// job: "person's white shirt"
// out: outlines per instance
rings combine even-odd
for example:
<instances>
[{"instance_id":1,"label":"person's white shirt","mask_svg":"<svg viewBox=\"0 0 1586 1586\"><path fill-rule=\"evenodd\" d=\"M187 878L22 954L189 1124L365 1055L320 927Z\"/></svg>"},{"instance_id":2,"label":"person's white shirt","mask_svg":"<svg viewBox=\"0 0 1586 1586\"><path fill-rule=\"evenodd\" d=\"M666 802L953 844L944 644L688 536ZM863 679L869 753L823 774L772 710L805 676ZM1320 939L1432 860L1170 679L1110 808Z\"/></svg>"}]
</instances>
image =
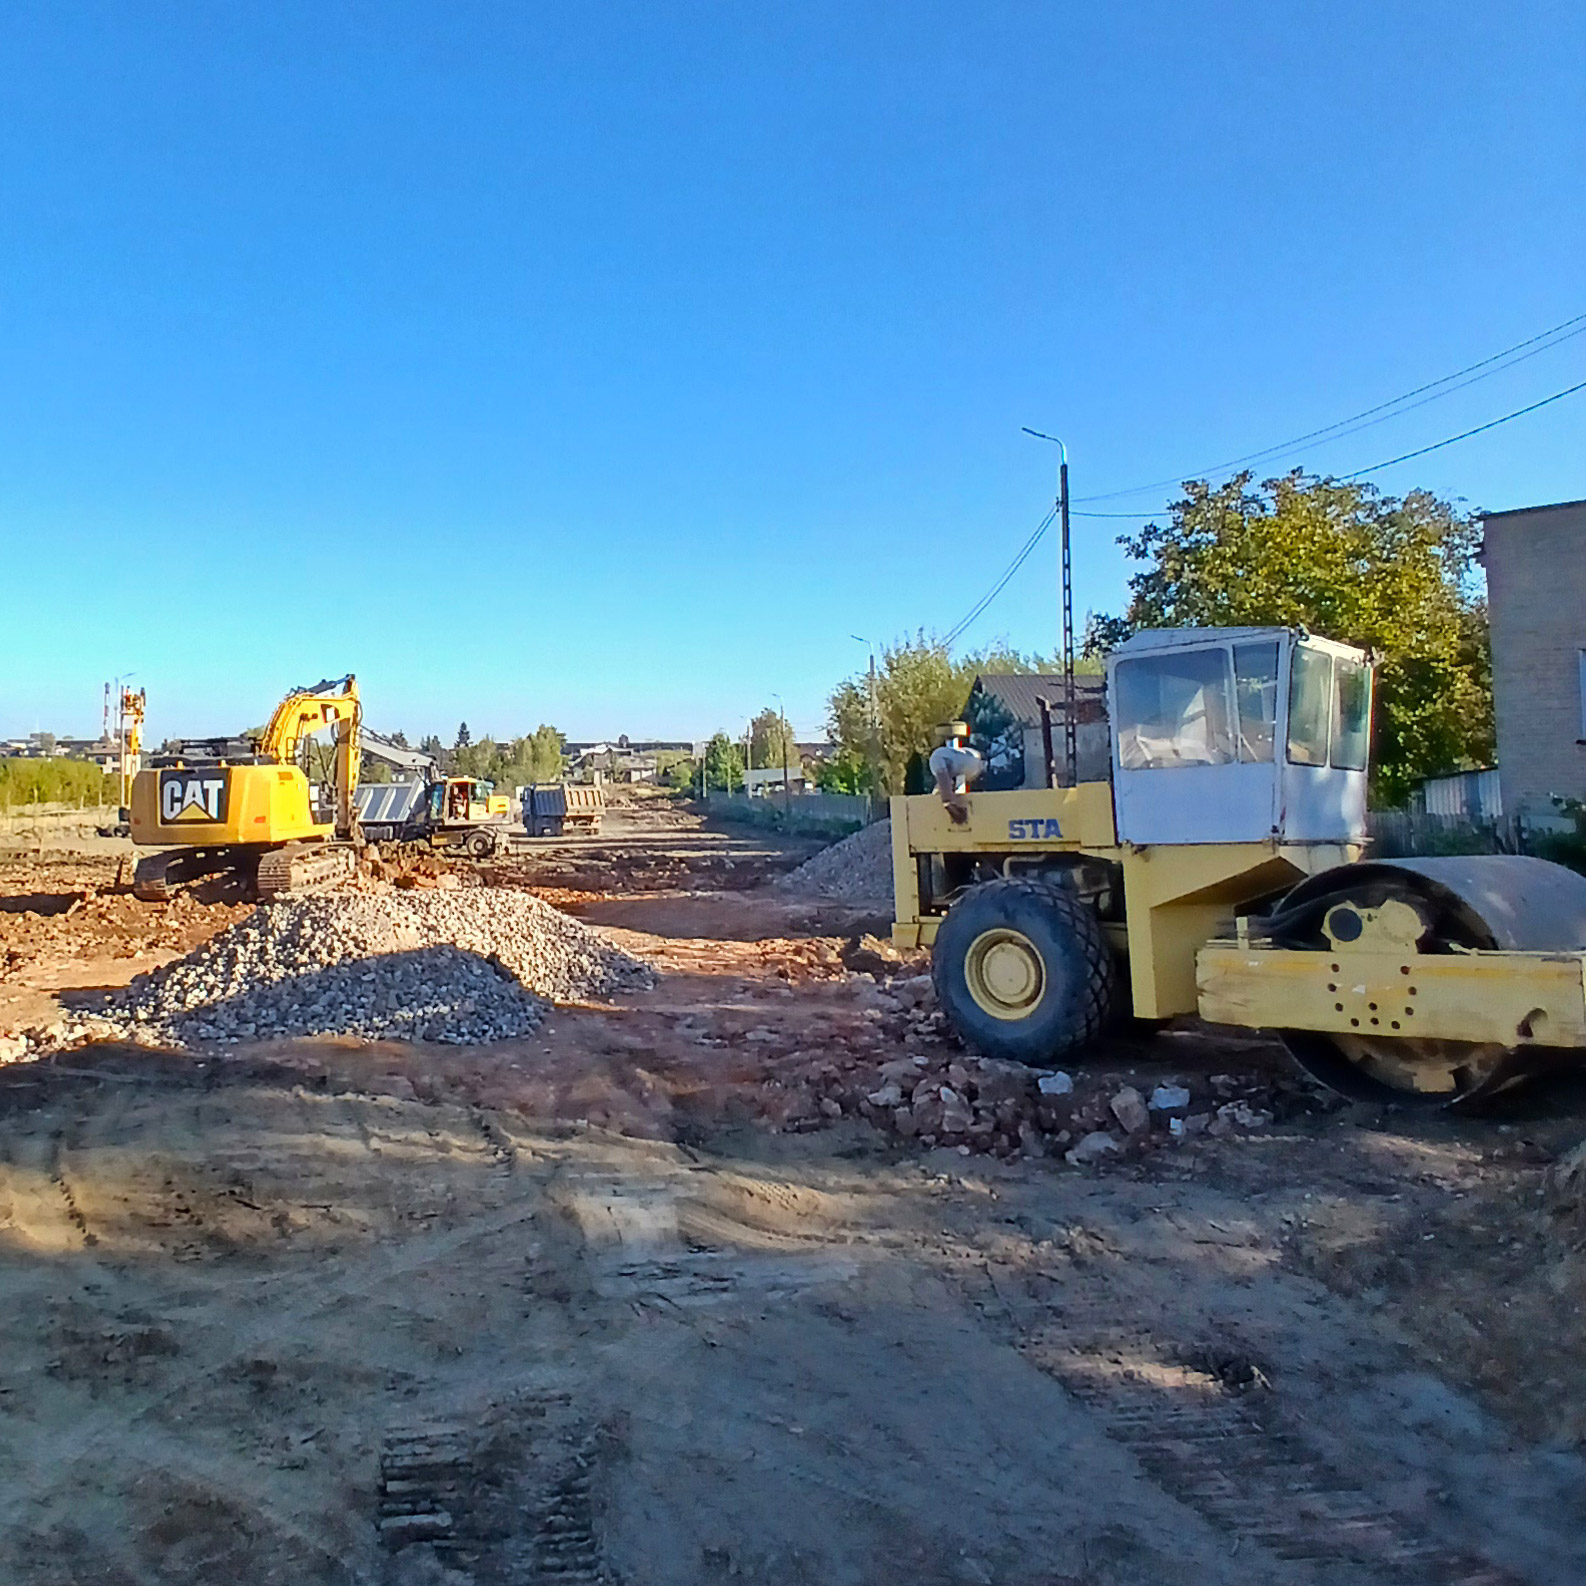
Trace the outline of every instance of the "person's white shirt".
<instances>
[{"instance_id":1,"label":"person's white shirt","mask_svg":"<svg viewBox=\"0 0 1586 1586\"><path fill-rule=\"evenodd\" d=\"M969 783L979 777L985 768L985 760L979 752L968 746L948 743L934 750L927 764L934 778L941 778L944 774L951 777L953 792L966 793Z\"/></svg>"}]
</instances>

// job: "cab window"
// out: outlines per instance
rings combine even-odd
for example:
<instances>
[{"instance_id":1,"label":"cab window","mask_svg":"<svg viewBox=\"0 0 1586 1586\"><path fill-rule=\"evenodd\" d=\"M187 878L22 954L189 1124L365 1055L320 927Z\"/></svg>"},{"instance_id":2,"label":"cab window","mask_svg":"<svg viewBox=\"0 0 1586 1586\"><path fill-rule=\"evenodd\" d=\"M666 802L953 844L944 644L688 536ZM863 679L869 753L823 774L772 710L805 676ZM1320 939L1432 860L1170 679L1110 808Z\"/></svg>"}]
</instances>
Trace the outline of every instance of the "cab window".
<instances>
[{"instance_id":1,"label":"cab window","mask_svg":"<svg viewBox=\"0 0 1586 1586\"><path fill-rule=\"evenodd\" d=\"M1371 672L1367 666L1354 658L1340 657L1335 660L1331 763L1336 768L1359 771L1367 768L1370 736Z\"/></svg>"},{"instance_id":2,"label":"cab window","mask_svg":"<svg viewBox=\"0 0 1586 1586\"><path fill-rule=\"evenodd\" d=\"M1114 674L1119 720L1117 724L1119 764L1124 771L1224 764L1237 760L1238 756L1229 651L1219 646L1119 661Z\"/></svg>"},{"instance_id":3,"label":"cab window","mask_svg":"<svg viewBox=\"0 0 1586 1586\"><path fill-rule=\"evenodd\" d=\"M1289 709L1288 758L1292 764L1324 766L1328 764L1329 732L1333 710L1333 658L1327 652L1301 645L1294 648L1291 666Z\"/></svg>"},{"instance_id":4,"label":"cab window","mask_svg":"<svg viewBox=\"0 0 1586 1586\"><path fill-rule=\"evenodd\" d=\"M1273 760L1278 691L1278 643L1274 641L1234 645L1233 660L1239 731L1239 759L1245 762L1269 763Z\"/></svg>"}]
</instances>

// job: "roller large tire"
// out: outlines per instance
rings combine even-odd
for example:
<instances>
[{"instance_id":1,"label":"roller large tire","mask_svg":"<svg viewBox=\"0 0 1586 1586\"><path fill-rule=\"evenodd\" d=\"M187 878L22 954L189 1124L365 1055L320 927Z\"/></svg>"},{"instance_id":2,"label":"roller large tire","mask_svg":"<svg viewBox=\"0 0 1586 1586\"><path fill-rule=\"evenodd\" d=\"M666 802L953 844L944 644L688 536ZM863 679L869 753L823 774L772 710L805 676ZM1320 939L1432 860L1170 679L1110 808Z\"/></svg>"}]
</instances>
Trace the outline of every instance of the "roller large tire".
<instances>
[{"instance_id":1,"label":"roller large tire","mask_svg":"<svg viewBox=\"0 0 1586 1586\"><path fill-rule=\"evenodd\" d=\"M1061 884L1020 879L991 881L972 888L952 906L936 937L931 970L939 1004L965 1044L988 1057L1043 1067L1068 1058L1098 1039L1108 1024L1115 996L1116 968L1113 953L1094 911Z\"/></svg>"}]
</instances>

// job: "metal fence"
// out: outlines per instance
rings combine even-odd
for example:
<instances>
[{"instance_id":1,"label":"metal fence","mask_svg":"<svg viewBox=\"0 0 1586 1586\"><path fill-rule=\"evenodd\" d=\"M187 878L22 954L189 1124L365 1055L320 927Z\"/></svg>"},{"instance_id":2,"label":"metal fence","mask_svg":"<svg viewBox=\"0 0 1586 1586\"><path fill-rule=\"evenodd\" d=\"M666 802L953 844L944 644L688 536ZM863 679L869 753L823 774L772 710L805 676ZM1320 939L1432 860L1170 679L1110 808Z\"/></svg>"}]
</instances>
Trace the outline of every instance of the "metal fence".
<instances>
[{"instance_id":1,"label":"metal fence","mask_svg":"<svg viewBox=\"0 0 1586 1586\"><path fill-rule=\"evenodd\" d=\"M1372 854L1385 858L1423 857L1464 854L1524 853L1534 851L1530 835L1514 817L1483 818L1461 814L1441 814L1418 811L1389 810L1370 812L1367 817L1368 832L1373 841Z\"/></svg>"},{"instance_id":2,"label":"metal fence","mask_svg":"<svg viewBox=\"0 0 1586 1586\"><path fill-rule=\"evenodd\" d=\"M704 803L712 816L795 831L853 831L888 815L888 800L869 796L826 793L795 794L785 798L777 794L750 798L741 793L711 792Z\"/></svg>"}]
</instances>

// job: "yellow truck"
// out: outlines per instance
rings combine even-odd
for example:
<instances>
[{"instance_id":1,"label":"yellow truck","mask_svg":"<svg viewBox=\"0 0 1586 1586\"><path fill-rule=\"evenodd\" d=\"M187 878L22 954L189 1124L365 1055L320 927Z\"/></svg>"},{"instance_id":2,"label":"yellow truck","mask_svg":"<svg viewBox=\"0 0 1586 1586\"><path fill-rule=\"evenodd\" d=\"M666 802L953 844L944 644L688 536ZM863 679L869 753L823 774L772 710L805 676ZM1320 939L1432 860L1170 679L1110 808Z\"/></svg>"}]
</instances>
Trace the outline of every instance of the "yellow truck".
<instances>
[{"instance_id":1,"label":"yellow truck","mask_svg":"<svg viewBox=\"0 0 1586 1586\"><path fill-rule=\"evenodd\" d=\"M511 833L511 797L495 792L493 782L463 775L384 784L366 784L358 789L356 797L362 835L368 841L422 842L439 849L463 852L477 858L486 858L509 845Z\"/></svg>"},{"instance_id":2,"label":"yellow truck","mask_svg":"<svg viewBox=\"0 0 1586 1586\"><path fill-rule=\"evenodd\" d=\"M1122 1012L1150 1021L1186 1015L1276 1032L1311 1074L1349 1096L1422 1105L1474 1104L1533 1069L1586 1051L1586 877L1537 859L1508 855L1396 860L1369 859L1365 815L1373 672L1366 654L1298 629L1149 630L1128 640L1106 662L1112 770L1108 782L893 798L894 941L929 948L939 1003L965 1043L988 1055L1043 1065L1080 1054Z\"/></svg>"}]
</instances>

